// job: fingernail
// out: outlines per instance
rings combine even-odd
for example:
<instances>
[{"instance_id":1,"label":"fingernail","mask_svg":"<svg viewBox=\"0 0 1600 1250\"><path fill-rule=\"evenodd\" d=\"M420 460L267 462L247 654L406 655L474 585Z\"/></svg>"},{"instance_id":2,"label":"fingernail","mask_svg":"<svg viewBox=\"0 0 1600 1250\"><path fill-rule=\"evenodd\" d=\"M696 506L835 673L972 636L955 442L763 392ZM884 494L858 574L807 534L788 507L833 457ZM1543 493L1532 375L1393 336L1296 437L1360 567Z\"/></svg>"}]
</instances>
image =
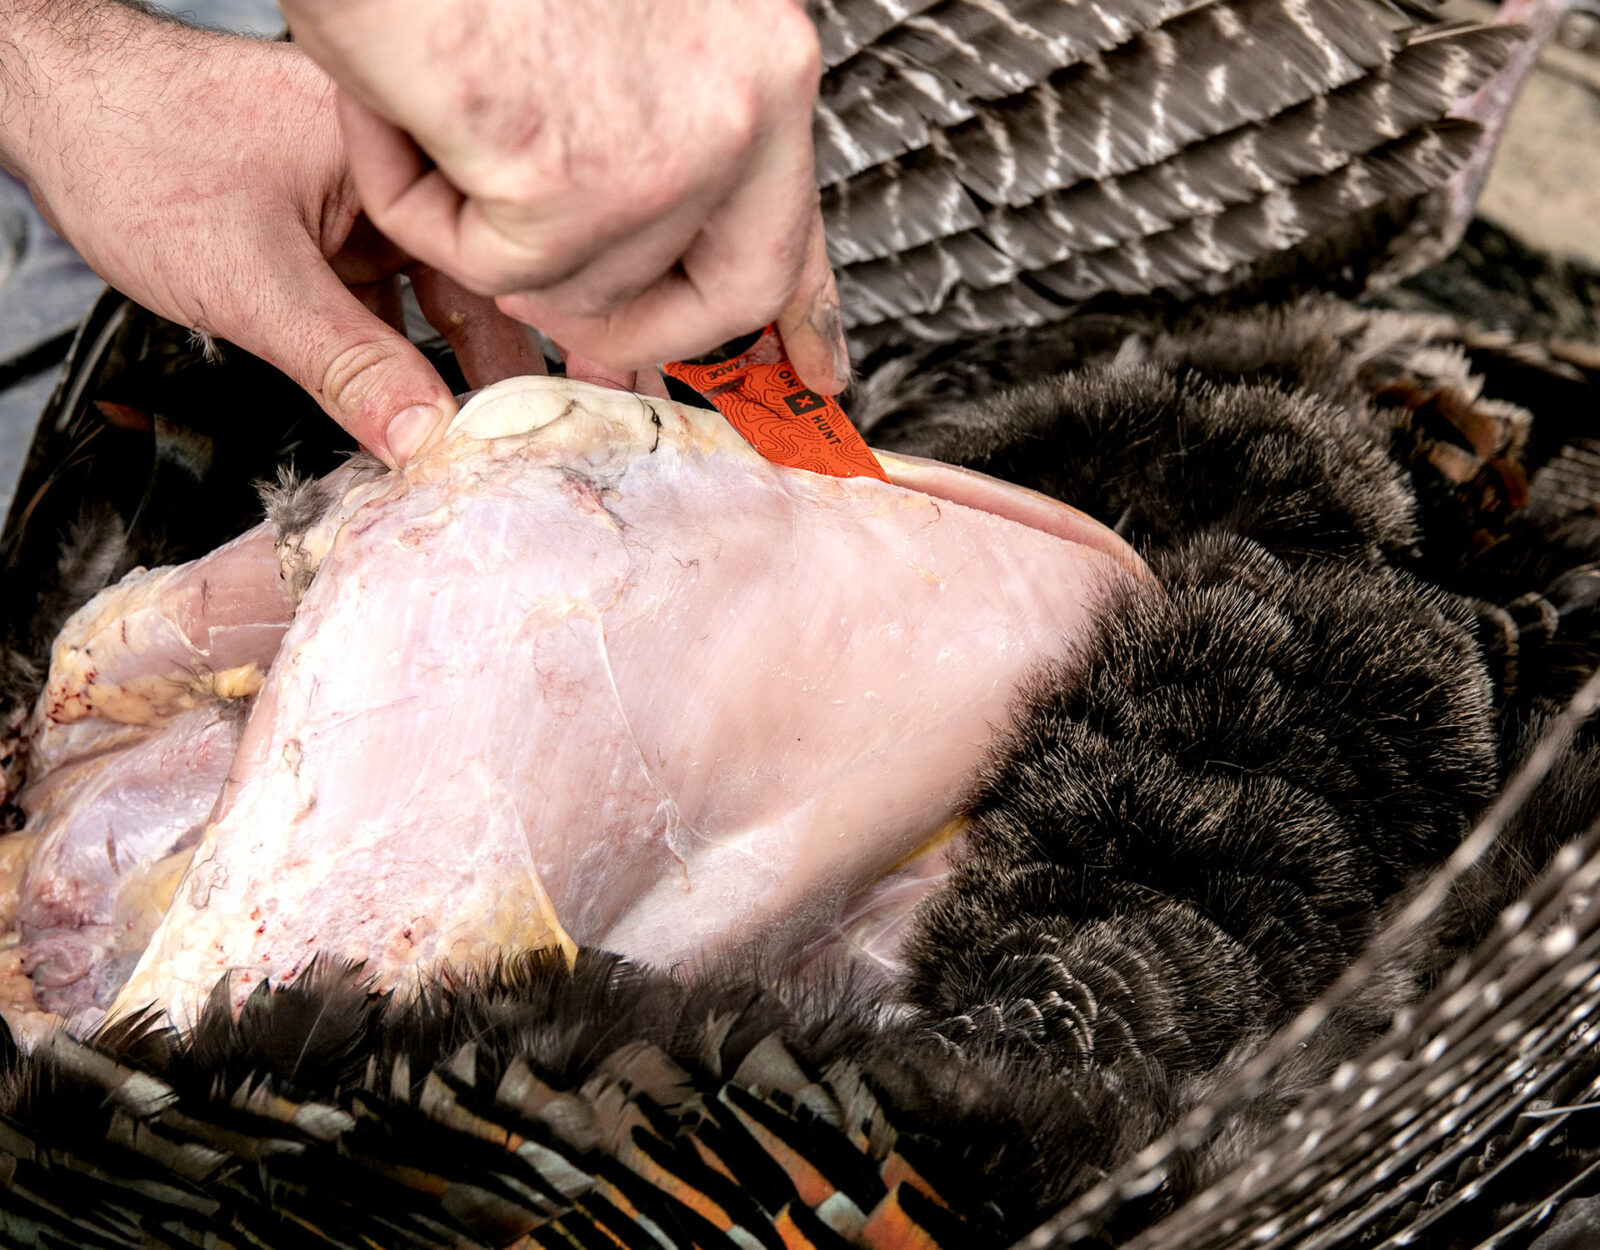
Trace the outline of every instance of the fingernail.
<instances>
[{"instance_id":1,"label":"fingernail","mask_svg":"<svg viewBox=\"0 0 1600 1250\"><path fill-rule=\"evenodd\" d=\"M398 466L408 462L428 437L441 419L437 409L430 405L416 405L403 410L392 418L385 431L385 439L393 459Z\"/></svg>"}]
</instances>

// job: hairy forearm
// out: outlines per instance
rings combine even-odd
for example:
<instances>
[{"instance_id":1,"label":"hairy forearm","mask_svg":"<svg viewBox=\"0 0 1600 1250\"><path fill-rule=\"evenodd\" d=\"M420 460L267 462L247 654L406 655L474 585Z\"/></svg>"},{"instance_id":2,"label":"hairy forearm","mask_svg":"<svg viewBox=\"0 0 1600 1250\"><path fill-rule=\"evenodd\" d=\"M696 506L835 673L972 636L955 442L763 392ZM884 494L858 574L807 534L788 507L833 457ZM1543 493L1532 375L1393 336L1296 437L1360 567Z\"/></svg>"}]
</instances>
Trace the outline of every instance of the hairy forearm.
<instances>
[{"instance_id":1,"label":"hairy forearm","mask_svg":"<svg viewBox=\"0 0 1600 1250\"><path fill-rule=\"evenodd\" d=\"M22 176L46 217L102 278L158 315L233 343L285 371L365 444L396 463L457 409L449 387L418 351L368 309L388 306L399 274L412 276L424 310L455 348L473 385L481 386L542 363L525 334L484 301L455 288L367 230L355 231L361 210L338 126L333 85L301 50L284 44L188 27L131 5L103 0L0 0L0 152L6 165Z\"/></svg>"},{"instance_id":2,"label":"hairy forearm","mask_svg":"<svg viewBox=\"0 0 1600 1250\"><path fill-rule=\"evenodd\" d=\"M0 0L0 162L36 190L80 159L83 146L101 131L115 132L130 93L154 99L160 95L176 61L189 57L207 36L161 16L142 5L114 0Z\"/></svg>"},{"instance_id":3,"label":"hairy forearm","mask_svg":"<svg viewBox=\"0 0 1600 1250\"><path fill-rule=\"evenodd\" d=\"M232 291L200 291L184 271L200 238L220 257L243 260L266 230L286 225L262 215L292 205L298 214L307 189L294 181L305 151L320 155L315 201L344 220L349 215L343 161L331 107L331 84L303 55L287 46L191 28L131 5L107 0L0 0L0 148L5 166L23 180L45 217L104 279L163 315L200 326ZM301 216L294 228L320 230L325 220Z\"/></svg>"}]
</instances>

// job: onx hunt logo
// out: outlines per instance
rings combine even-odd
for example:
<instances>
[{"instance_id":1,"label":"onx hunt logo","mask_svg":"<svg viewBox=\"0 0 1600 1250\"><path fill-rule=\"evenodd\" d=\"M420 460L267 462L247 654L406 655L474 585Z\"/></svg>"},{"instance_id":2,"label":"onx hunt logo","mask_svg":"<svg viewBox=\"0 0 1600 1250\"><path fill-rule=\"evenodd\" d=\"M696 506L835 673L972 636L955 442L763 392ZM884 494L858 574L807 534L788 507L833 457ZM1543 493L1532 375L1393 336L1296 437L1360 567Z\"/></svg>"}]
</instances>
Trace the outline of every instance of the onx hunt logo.
<instances>
[{"instance_id":1,"label":"onx hunt logo","mask_svg":"<svg viewBox=\"0 0 1600 1250\"><path fill-rule=\"evenodd\" d=\"M830 425L824 413L829 402L822 396L807 388L784 396L784 401L794 415L809 415L813 425L829 443L840 444L841 440Z\"/></svg>"}]
</instances>

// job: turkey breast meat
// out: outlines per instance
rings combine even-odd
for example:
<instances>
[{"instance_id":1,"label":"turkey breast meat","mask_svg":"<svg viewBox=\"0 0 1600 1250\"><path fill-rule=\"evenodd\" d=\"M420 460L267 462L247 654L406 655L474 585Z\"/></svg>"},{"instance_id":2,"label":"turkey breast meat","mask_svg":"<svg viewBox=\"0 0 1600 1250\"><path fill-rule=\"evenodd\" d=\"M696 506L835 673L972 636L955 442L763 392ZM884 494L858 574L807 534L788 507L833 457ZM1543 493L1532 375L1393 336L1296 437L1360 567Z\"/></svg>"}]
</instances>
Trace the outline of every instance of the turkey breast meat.
<instances>
[{"instance_id":1,"label":"turkey breast meat","mask_svg":"<svg viewBox=\"0 0 1600 1250\"><path fill-rule=\"evenodd\" d=\"M291 980L319 954L361 961L380 986L529 944L594 945L665 966L759 940L849 943L852 916L880 935L939 878L917 854L943 855L966 792L1024 679L1043 661L1069 656L1112 596L1145 577L1136 556L1108 529L1060 504L960 469L883 457L893 482L819 476L766 463L715 413L557 379L523 378L490 387L464 406L441 443L394 475L351 466L321 484L303 525L255 530L189 567L133 574L82 609L64 629L31 727L31 777L23 798L33 841L12 916L39 1006L65 1013L157 1006L183 1025L222 977L238 1002L264 979Z\"/></svg>"}]
</instances>

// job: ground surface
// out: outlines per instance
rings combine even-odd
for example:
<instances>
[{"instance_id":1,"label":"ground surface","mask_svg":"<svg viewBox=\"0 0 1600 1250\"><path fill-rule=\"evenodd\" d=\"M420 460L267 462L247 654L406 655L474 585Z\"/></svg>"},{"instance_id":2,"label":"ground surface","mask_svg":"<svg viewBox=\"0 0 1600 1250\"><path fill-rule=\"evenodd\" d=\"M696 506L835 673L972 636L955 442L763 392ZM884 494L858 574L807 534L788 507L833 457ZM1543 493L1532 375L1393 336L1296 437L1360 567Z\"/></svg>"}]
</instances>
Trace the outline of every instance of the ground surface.
<instances>
[{"instance_id":1,"label":"ground surface","mask_svg":"<svg viewBox=\"0 0 1600 1250\"><path fill-rule=\"evenodd\" d=\"M1570 12L1520 97L1479 205L1481 215L1532 245L1600 267L1600 2L1592 2L1591 9ZM1484 0L1458 1L1449 8L1482 21L1492 15L1495 6Z\"/></svg>"}]
</instances>

